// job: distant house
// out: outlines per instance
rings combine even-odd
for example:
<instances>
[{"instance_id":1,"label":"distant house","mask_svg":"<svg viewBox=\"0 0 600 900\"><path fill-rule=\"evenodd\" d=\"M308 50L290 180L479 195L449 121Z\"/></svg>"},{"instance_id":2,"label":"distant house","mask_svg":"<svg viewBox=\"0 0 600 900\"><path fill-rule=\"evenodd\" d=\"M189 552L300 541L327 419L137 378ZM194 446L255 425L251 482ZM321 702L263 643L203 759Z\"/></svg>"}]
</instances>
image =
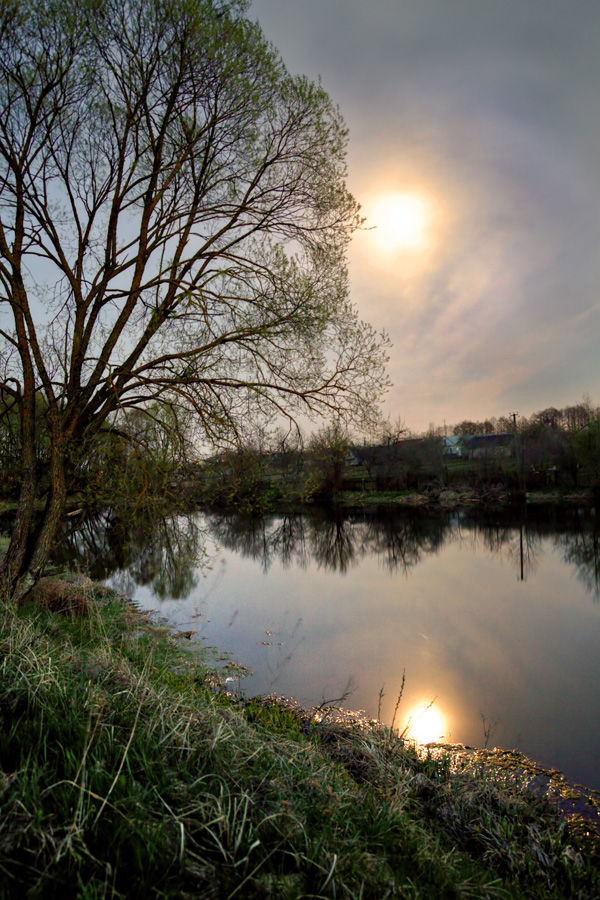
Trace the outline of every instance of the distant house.
<instances>
[{"instance_id":1,"label":"distant house","mask_svg":"<svg viewBox=\"0 0 600 900\"><path fill-rule=\"evenodd\" d=\"M457 459L466 456L466 448L462 435L447 435L442 438L442 453L444 457Z\"/></svg>"},{"instance_id":2,"label":"distant house","mask_svg":"<svg viewBox=\"0 0 600 900\"><path fill-rule=\"evenodd\" d=\"M490 434L467 436L463 438L466 448L466 454L469 459L496 459L514 456L515 452L514 435L511 433L503 433L499 434Z\"/></svg>"},{"instance_id":3,"label":"distant house","mask_svg":"<svg viewBox=\"0 0 600 900\"><path fill-rule=\"evenodd\" d=\"M362 463L362 459L360 458L361 448L355 447L349 447L346 453L344 460L344 465L347 467L351 467L360 466Z\"/></svg>"}]
</instances>

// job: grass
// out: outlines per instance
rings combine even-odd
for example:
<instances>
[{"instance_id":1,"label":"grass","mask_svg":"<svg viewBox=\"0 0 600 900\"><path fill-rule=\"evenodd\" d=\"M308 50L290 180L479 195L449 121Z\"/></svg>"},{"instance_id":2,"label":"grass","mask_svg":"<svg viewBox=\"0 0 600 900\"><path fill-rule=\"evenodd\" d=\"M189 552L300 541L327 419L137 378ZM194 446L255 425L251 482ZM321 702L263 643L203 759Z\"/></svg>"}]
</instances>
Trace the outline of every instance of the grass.
<instances>
[{"instance_id":1,"label":"grass","mask_svg":"<svg viewBox=\"0 0 600 900\"><path fill-rule=\"evenodd\" d=\"M130 605L91 583L72 585L62 592L56 580L38 594L36 603L18 608L6 601L0 614L0 897L158 898L377 898L591 898L600 896L598 839L564 820L550 801L535 795L516 774L476 764L454 764L450 753L420 752L390 729L350 715L335 720L327 709L307 710L268 698L241 703L215 689L210 667L185 644L134 611Z\"/></svg>"}]
</instances>

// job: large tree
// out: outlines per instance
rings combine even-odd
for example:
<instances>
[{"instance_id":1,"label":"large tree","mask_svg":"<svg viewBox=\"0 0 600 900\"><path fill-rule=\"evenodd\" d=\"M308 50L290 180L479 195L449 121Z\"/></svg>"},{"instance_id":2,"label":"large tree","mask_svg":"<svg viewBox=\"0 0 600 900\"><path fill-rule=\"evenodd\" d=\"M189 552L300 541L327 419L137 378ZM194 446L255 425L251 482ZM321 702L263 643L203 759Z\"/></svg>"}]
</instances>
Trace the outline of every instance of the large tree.
<instances>
[{"instance_id":1,"label":"large tree","mask_svg":"<svg viewBox=\"0 0 600 900\"><path fill-rule=\"evenodd\" d=\"M291 416L329 411L355 417L374 407L382 384L386 342L358 319L348 295L344 255L348 237L359 222L358 208L345 186L346 129L338 111L320 85L289 75L275 50L246 16L245 0L0 0L0 313L2 402L19 412L22 484L15 530L1 569L8 585L19 594L42 571L56 535L73 473L101 430L125 410L190 410L206 435L215 440L235 432L245 420L276 411ZM50 454L44 517L34 531L33 510L39 491L36 451L42 421Z\"/></svg>"}]
</instances>

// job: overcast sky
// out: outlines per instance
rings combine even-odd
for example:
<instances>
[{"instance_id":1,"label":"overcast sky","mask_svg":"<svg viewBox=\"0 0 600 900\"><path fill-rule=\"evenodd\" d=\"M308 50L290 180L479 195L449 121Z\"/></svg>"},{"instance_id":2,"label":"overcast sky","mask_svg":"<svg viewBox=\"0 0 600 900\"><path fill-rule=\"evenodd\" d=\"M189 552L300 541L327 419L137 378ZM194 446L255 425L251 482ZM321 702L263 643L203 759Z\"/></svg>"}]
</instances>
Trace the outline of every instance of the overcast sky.
<instances>
[{"instance_id":1,"label":"overcast sky","mask_svg":"<svg viewBox=\"0 0 600 900\"><path fill-rule=\"evenodd\" d=\"M470 418L532 412L550 405L561 407L578 401L586 391L597 404L600 396L600 0L369 0L253 0L248 16L258 20L292 72L319 78L341 109L350 130L349 185L375 229L355 236L349 254L352 297L363 319L389 332L393 345L389 370L394 385L385 402L385 412L416 430ZM412 198L422 213L417 237L382 213L376 202L389 197Z\"/></svg>"}]
</instances>

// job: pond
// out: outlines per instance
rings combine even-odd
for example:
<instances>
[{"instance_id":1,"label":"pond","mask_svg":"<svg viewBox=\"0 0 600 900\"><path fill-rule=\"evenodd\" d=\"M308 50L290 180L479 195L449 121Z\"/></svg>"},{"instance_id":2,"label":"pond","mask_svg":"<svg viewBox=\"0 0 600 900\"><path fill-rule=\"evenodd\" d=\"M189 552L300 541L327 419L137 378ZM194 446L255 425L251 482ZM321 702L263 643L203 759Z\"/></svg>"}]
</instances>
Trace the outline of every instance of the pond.
<instances>
[{"instance_id":1,"label":"pond","mask_svg":"<svg viewBox=\"0 0 600 900\"><path fill-rule=\"evenodd\" d=\"M206 644L219 648L251 672L244 677L231 673L232 687L249 695L276 692L312 706L331 700L391 723L404 677L405 685L394 723L422 740L444 739L479 746L514 748L588 786L600 789L600 530L594 509L526 508L515 510L460 510L432 513L418 508L346 512L316 508L306 513L253 518L203 513L149 524L120 524L109 512L81 524L66 540L62 553L134 598L144 608L153 609Z\"/></svg>"}]
</instances>

